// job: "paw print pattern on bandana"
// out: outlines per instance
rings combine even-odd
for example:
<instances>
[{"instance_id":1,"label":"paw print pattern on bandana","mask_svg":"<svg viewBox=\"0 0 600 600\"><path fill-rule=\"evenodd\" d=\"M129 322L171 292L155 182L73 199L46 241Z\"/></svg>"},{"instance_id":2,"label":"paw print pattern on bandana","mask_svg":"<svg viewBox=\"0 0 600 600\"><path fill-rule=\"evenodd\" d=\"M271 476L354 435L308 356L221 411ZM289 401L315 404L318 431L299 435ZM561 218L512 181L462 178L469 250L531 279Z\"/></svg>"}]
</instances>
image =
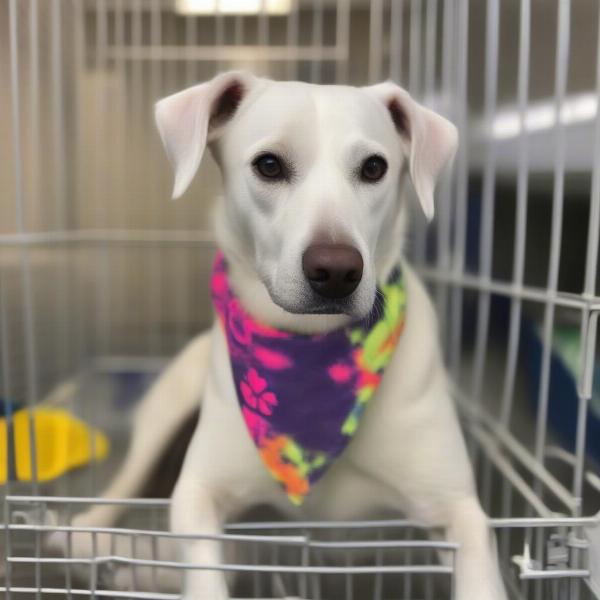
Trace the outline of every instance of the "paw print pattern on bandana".
<instances>
[{"instance_id":1,"label":"paw print pattern on bandana","mask_svg":"<svg viewBox=\"0 0 600 600\"><path fill-rule=\"evenodd\" d=\"M248 370L244 379L240 384L240 390L245 401L248 406L258 411L263 415L268 416L272 414L273 407L277 405L277 399L274 393L267 390L267 380L259 375L256 369L252 368Z\"/></svg>"}]
</instances>

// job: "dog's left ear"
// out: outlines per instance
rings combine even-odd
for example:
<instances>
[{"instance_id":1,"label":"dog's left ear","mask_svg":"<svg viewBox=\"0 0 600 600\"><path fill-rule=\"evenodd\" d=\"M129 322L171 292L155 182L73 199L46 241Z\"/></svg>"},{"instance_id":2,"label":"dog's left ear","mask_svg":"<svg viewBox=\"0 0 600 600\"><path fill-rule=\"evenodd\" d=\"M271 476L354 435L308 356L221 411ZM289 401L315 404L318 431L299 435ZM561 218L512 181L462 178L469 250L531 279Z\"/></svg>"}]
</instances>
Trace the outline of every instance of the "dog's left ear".
<instances>
[{"instance_id":1,"label":"dog's left ear","mask_svg":"<svg viewBox=\"0 0 600 600\"><path fill-rule=\"evenodd\" d=\"M426 217L431 220L434 214L434 192L436 180L444 167L453 157L458 144L458 135L456 127L443 117L419 104L402 88L390 81L365 88L370 93L374 94L386 107L405 148L409 163L409 171L416 192Z\"/></svg>"},{"instance_id":2,"label":"dog's left ear","mask_svg":"<svg viewBox=\"0 0 600 600\"><path fill-rule=\"evenodd\" d=\"M227 72L216 76L212 80L189 88L158 101L155 106L155 120L168 157L175 172L175 180L173 192L173 199L180 197L188 188L199 166L207 143L216 138L235 113L241 101L256 80L251 74L243 72Z\"/></svg>"}]
</instances>

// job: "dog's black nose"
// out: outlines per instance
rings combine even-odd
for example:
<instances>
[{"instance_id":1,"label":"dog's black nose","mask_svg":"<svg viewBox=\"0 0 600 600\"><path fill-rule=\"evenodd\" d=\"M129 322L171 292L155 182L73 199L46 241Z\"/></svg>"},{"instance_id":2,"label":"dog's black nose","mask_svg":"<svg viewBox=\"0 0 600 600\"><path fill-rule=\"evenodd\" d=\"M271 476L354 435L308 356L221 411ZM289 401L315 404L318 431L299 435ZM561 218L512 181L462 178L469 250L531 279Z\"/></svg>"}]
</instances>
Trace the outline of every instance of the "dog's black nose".
<instances>
[{"instance_id":1,"label":"dog's black nose","mask_svg":"<svg viewBox=\"0 0 600 600\"><path fill-rule=\"evenodd\" d=\"M352 246L339 244L315 244L308 247L302 256L302 266L304 274L313 290L319 295L329 299L341 299L350 295L357 287L362 277L363 267L363 260L359 251Z\"/></svg>"}]
</instances>

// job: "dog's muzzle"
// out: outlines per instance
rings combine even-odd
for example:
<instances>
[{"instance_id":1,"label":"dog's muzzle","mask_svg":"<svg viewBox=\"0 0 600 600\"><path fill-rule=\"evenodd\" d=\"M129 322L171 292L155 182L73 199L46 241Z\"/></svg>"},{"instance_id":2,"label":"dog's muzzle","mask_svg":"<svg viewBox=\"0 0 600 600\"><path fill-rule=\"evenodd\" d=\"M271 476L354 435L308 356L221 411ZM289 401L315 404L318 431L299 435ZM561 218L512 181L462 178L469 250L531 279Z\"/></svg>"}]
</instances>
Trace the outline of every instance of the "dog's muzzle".
<instances>
[{"instance_id":1,"label":"dog's muzzle","mask_svg":"<svg viewBox=\"0 0 600 600\"><path fill-rule=\"evenodd\" d=\"M352 246L339 244L315 244L308 247L302 256L302 266L304 274L312 289L320 296L327 299L339 300L346 298L352 294L358 286L361 280L363 271L363 260L359 251Z\"/></svg>"}]
</instances>

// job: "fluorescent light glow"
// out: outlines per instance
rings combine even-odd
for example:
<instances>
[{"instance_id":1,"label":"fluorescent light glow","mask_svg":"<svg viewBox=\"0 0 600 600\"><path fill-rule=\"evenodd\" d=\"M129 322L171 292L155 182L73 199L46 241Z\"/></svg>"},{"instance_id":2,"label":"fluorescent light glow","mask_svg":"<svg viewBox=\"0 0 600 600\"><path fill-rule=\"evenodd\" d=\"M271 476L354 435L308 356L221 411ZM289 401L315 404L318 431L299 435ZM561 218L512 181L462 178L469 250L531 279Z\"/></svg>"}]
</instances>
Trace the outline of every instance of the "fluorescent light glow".
<instances>
[{"instance_id":1,"label":"fluorescent light glow","mask_svg":"<svg viewBox=\"0 0 600 600\"><path fill-rule=\"evenodd\" d=\"M292 0L176 0L175 5L175 10L178 14L187 15L214 15L219 13L224 14L245 14L247 15L258 14L263 10L270 15L281 15L290 14L292 7Z\"/></svg>"},{"instance_id":2,"label":"fluorescent light glow","mask_svg":"<svg viewBox=\"0 0 600 600\"><path fill-rule=\"evenodd\" d=\"M595 93L587 93L569 97L564 100L560 112L560 122L564 125L570 125L593 120L596 116L598 109L598 98ZM557 124L556 113L556 108L553 102L544 102L531 105L526 111L524 117L524 128L526 132L534 132L552 128ZM492 123L492 136L497 139L507 139L515 137L521 133L522 125L519 111L515 109L498 112Z\"/></svg>"}]
</instances>

